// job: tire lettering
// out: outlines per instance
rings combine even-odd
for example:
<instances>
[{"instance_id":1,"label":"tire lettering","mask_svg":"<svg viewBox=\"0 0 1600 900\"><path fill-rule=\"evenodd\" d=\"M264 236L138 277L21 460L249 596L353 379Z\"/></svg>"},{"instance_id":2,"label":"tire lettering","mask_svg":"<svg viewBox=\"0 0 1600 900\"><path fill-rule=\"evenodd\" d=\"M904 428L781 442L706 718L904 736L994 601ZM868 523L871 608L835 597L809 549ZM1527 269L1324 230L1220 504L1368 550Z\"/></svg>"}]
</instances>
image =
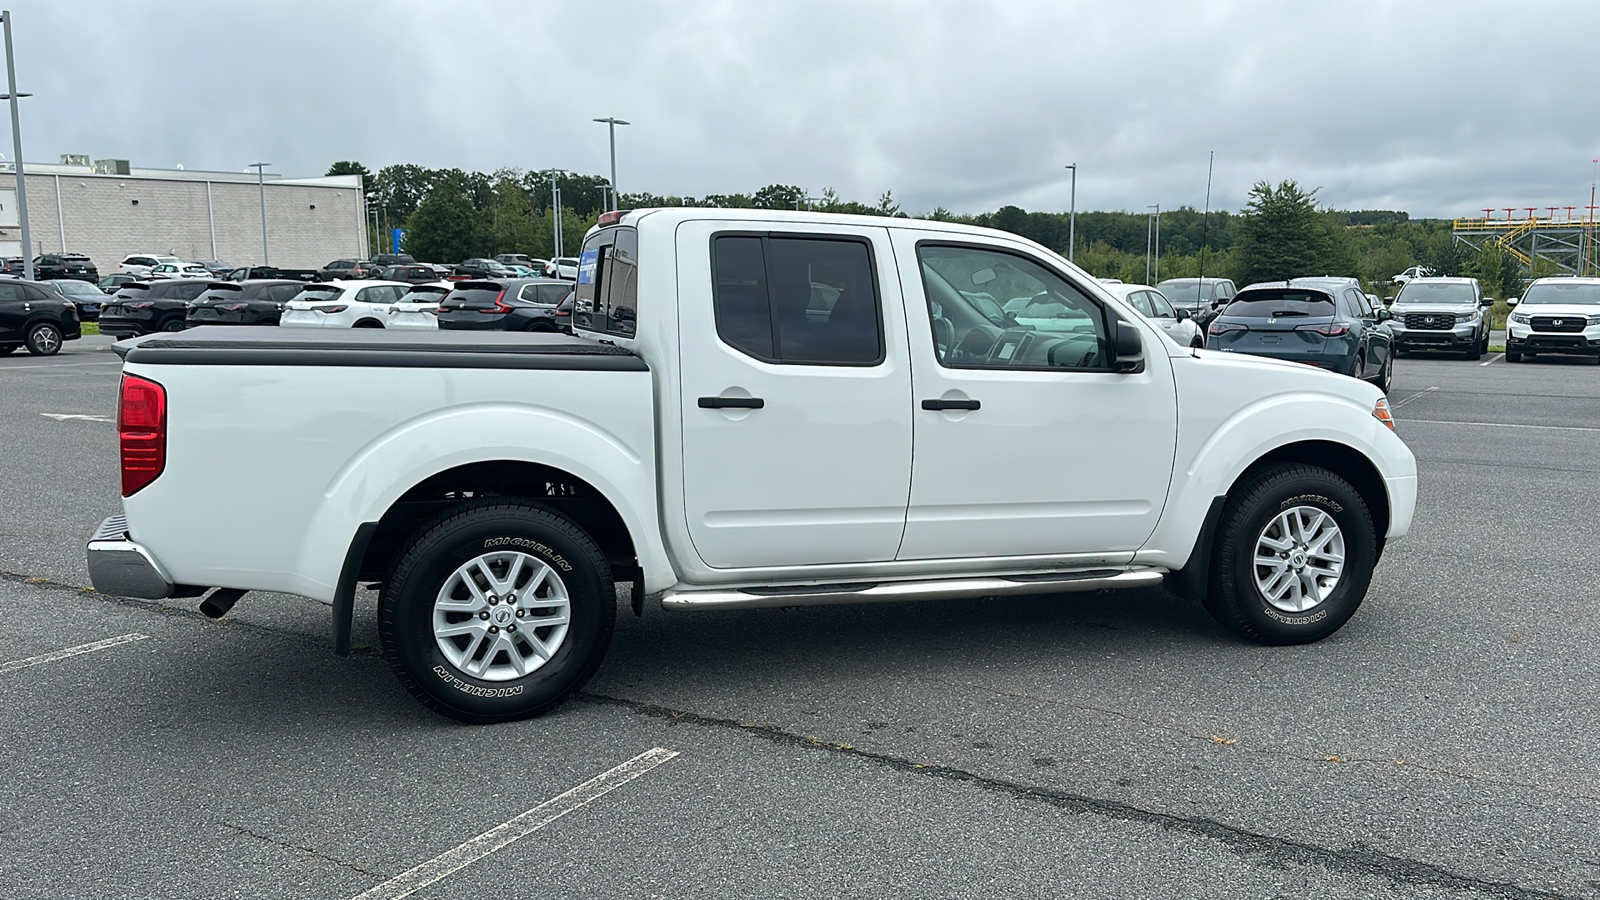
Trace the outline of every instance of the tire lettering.
<instances>
[{"instance_id":1,"label":"tire lettering","mask_svg":"<svg viewBox=\"0 0 1600 900\"><path fill-rule=\"evenodd\" d=\"M1297 618L1292 618L1285 616L1272 607L1264 607L1263 612L1270 618L1282 624L1293 626L1302 626L1314 624L1327 617L1327 609L1319 610L1308 616Z\"/></svg>"},{"instance_id":2,"label":"tire lettering","mask_svg":"<svg viewBox=\"0 0 1600 900\"><path fill-rule=\"evenodd\" d=\"M1336 512L1343 512L1343 506L1327 497L1321 495L1305 494L1286 499L1280 505L1280 511L1307 502L1320 504Z\"/></svg>"},{"instance_id":3,"label":"tire lettering","mask_svg":"<svg viewBox=\"0 0 1600 900\"><path fill-rule=\"evenodd\" d=\"M522 694L524 689L522 685L517 685L501 688L488 688L467 684L441 665L433 666L433 672L448 685L468 695L483 698L504 698L517 696Z\"/></svg>"},{"instance_id":4,"label":"tire lettering","mask_svg":"<svg viewBox=\"0 0 1600 900\"><path fill-rule=\"evenodd\" d=\"M483 545L484 549L506 546L516 546L532 550L545 556L566 572L572 572L572 565L560 555L542 543L521 537L509 536L493 538L485 540Z\"/></svg>"}]
</instances>

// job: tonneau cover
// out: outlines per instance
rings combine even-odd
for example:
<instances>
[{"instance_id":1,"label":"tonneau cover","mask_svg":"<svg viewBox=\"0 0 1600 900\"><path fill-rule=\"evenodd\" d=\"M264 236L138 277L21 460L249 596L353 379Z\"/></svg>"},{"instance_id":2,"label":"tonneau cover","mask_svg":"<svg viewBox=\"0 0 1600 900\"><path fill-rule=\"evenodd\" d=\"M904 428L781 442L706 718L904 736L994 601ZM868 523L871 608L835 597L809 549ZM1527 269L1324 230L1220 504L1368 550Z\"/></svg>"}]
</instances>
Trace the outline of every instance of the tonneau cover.
<instances>
[{"instance_id":1,"label":"tonneau cover","mask_svg":"<svg viewBox=\"0 0 1600 900\"><path fill-rule=\"evenodd\" d=\"M563 369L615 371L648 371L644 362L627 349L560 334L424 331L273 329L205 326L177 333L159 333L116 343L112 349L130 363L165 365L225 365Z\"/></svg>"}]
</instances>

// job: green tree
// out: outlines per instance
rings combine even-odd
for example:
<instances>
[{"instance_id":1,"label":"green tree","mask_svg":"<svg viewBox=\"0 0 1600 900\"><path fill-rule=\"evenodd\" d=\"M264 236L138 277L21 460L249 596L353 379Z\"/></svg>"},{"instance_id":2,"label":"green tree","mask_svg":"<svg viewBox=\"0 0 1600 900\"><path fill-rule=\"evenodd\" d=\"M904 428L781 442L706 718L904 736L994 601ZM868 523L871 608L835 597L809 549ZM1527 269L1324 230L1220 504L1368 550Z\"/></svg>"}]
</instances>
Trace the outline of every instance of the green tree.
<instances>
[{"instance_id":1,"label":"green tree","mask_svg":"<svg viewBox=\"0 0 1600 900\"><path fill-rule=\"evenodd\" d=\"M443 178L409 216L404 242L404 250L420 260L450 264L478 255L484 250L481 220L466 183L456 178Z\"/></svg>"},{"instance_id":2,"label":"green tree","mask_svg":"<svg viewBox=\"0 0 1600 900\"><path fill-rule=\"evenodd\" d=\"M1331 250L1328 231L1315 206L1314 200L1315 190L1306 192L1293 180L1285 180L1275 187L1264 181L1254 184L1239 226L1234 272L1236 279L1245 283L1282 280L1309 275L1338 274L1322 271Z\"/></svg>"},{"instance_id":3,"label":"green tree","mask_svg":"<svg viewBox=\"0 0 1600 900\"><path fill-rule=\"evenodd\" d=\"M753 204L756 208L771 209L786 209L793 210L802 208L806 193L803 188L791 185L771 184L757 191L753 198Z\"/></svg>"},{"instance_id":4,"label":"green tree","mask_svg":"<svg viewBox=\"0 0 1600 900\"><path fill-rule=\"evenodd\" d=\"M329 168L326 174L328 176L358 175L362 176L363 184L371 183L372 175L362 163L347 160L334 162Z\"/></svg>"}]
</instances>

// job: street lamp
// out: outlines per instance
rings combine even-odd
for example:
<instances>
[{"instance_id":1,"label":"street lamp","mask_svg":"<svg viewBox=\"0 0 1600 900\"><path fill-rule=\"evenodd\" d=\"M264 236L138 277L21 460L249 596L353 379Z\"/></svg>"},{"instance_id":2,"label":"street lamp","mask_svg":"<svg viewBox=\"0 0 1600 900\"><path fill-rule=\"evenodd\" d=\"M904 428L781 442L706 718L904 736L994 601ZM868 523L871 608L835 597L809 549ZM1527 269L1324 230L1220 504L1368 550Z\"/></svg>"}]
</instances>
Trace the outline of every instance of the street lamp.
<instances>
[{"instance_id":1,"label":"street lamp","mask_svg":"<svg viewBox=\"0 0 1600 900\"><path fill-rule=\"evenodd\" d=\"M618 209L619 205L616 176L615 127L619 125L625 126L632 123L612 117L593 119L594 122L608 124L610 140L611 184L612 210Z\"/></svg>"},{"instance_id":2,"label":"street lamp","mask_svg":"<svg viewBox=\"0 0 1600 900\"><path fill-rule=\"evenodd\" d=\"M267 223L264 199L264 167L271 164L267 162L256 162L247 166L257 168L258 174L258 188L260 195L260 205L262 232L263 254L263 266L270 266L270 261L268 253Z\"/></svg>"},{"instance_id":3,"label":"street lamp","mask_svg":"<svg viewBox=\"0 0 1600 900\"><path fill-rule=\"evenodd\" d=\"M26 198L25 176L20 131L20 121L18 99L33 95L17 92L12 41L12 14L8 10L0 12L0 18L3 22L9 92L0 98L9 101L15 158L14 163L17 188L19 218L23 248L24 272L27 280L33 280L35 274L32 261L33 251L30 234Z\"/></svg>"},{"instance_id":4,"label":"street lamp","mask_svg":"<svg viewBox=\"0 0 1600 900\"><path fill-rule=\"evenodd\" d=\"M1071 196L1069 218L1069 262L1074 261L1075 247L1075 196L1077 163L1064 166L1072 171L1071 182Z\"/></svg>"},{"instance_id":5,"label":"street lamp","mask_svg":"<svg viewBox=\"0 0 1600 900\"><path fill-rule=\"evenodd\" d=\"M1151 280L1152 273L1151 266L1151 236L1154 235L1154 253L1155 277L1159 279L1159 235L1160 207L1158 203L1146 207L1155 211L1152 215L1147 216L1147 255L1146 284L1154 284Z\"/></svg>"},{"instance_id":6,"label":"street lamp","mask_svg":"<svg viewBox=\"0 0 1600 900\"><path fill-rule=\"evenodd\" d=\"M561 174L569 174L563 170L553 168L542 172L550 176L552 191L552 201L554 214L553 235L554 263L559 274L560 259L562 255L562 222L558 178Z\"/></svg>"}]
</instances>

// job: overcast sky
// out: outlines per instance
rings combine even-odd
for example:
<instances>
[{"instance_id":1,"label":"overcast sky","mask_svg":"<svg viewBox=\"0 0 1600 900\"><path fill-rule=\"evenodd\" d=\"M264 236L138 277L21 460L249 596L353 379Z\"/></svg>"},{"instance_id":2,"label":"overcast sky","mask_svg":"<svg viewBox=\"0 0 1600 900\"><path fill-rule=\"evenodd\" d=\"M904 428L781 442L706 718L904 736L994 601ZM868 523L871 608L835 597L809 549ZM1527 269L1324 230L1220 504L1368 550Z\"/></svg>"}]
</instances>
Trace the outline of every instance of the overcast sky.
<instances>
[{"instance_id":1,"label":"overcast sky","mask_svg":"<svg viewBox=\"0 0 1600 900\"><path fill-rule=\"evenodd\" d=\"M992 210L1003 204L1064 212L1070 199L1067 163L1078 162L1078 209L1139 209L1204 203L1207 151L1217 151L1211 208L1238 209L1254 181L1295 178L1334 208L1400 208L1418 216L1482 215L1483 207L1587 205L1600 138L1600 3L1595 0L1247 2L833 0L543 0L536 2L137 0L11 0L20 86L26 159L53 163L66 152L130 159L134 165L235 170L262 159L287 176L320 174L337 159L471 169L556 167L602 175L608 170L606 128L589 120L610 114L634 123L618 130L618 180L623 191L689 194L748 192L778 182L873 203L888 188L908 212Z\"/></svg>"}]
</instances>

